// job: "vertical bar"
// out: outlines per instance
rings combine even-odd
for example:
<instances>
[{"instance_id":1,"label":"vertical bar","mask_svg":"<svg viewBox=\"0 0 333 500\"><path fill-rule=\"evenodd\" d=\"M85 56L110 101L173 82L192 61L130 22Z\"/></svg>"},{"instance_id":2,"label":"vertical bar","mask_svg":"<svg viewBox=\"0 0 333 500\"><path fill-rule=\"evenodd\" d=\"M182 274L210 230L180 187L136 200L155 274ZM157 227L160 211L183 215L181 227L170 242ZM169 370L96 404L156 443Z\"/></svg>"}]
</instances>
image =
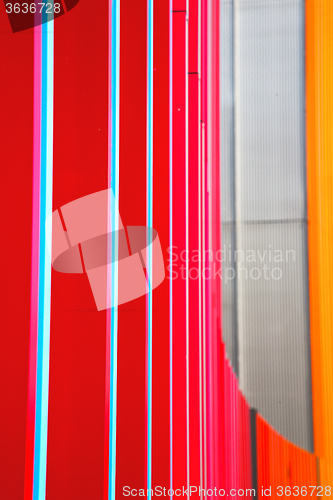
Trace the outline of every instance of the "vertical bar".
<instances>
[{"instance_id":1,"label":"vertical bar","mask_svg":"<svg viewBox=\"0 0 333 500\"><path fill-rule=\"evenodd\" d=\"M51 256L46 244L46 220L52 213L53 150L53 88L54 50L54 23L52 19L41 26L41 55L42 59L41 84L41 143L40 178L40 218L39 281L38 326L37 357L36 400L35 445L34 468L33 500L43 500L46 495L46 473L48 417L49 382L50 332L51 282ZM51 233L48 237L50 242L52 237L52 227L50 227Z\"/></svg>"},{"instance_id":2,"label":"vertical bar","mask_svg":"<svg viewBox=\"0 0 333 500\"><path fill-rule=\"evenodd\" d=\"M170 24L169 1L154 3L154 39L153 108L153 165L158 165L158 169L153 171L153 211L154 227L157 229L162 248L168 251L170 214L169 207L170 196L169 189L169 149L170 145L169 138L170 125L169 120L170 93L169 84L169 43ZM170 458L169 442L170 438L169 431L170 426L169 405L169 390L170 376L169 372L170 356L169 348L170 336L169 309L170 279L166 278L153 294L153 318L157 318L152 325L153 350L152 357L153 366L152 403L152 488L162 484L169 487L170 472L169 468Z\"/></svg>"},{"instance_id":3,"label":"vertical bar","mask_svg":"<svg viewBox=\"0 0 333 500\"><path fill-rule=\"evenodd\" d=\"M190 390L189 383L189 74L189 0L186 0L185 34L185 238L186 260L186 308L185 312L186 322L186 435L187 477L187 483L188 497L189 499L190 477L190 407L189 394Z\"/></svg>"},{"instance_id":4,"label":"vertical bar","mask_svg":"<svg viewBox=\"0 0 333 500\"><path fill-rule=\"evenodd\" d=\"M49 365L50 327L51 285L51 257L46 245L46 219L52 212L53 145L53 70L54 60L53 29L53 20L46 24L35 28L34 37L34 117L33 180L33 221L31 285L31 312L30 327L28 405L26 446L25 486L24 495L25 500L33 499L37 500L45 498L46 492L47 433L48 425Z\"/></svg>"},{"instance_id":5,"label":"vertical bar","mask_svg":"<svg viewBox=\"0 0 333 500\"><path fill-rule=\"evenodd\" d=\"M111 0L109 11L109 24L110 28L109 39L109 159L109 185L114 195L110 201L110 210L111 232L117 235L119 223L118 214L119 208L119 89L120 55L120 0ZM110 371L109 382L107 379L106 388L110 387L109 400L109 435L108 458L108 500L115 500L116 472L116 438L117 382L117 348L118 326L118 265L110 266L111 271L108 278L111 285L111 308L107 323L108 329L106 341L106 346L109 351L106 355L106 359L111 364L105 368ZM111 244L112 260L117 263L118 249L118 237L111 237Z\"/></svg>"},{"instance_id":6,"label":"vertical bar","mask_svg":"<svg viewBox=\"0 0 333 500\"><path fill-rule=\"evenodd\" d=\"M204 423L203 418L203 299L202 301L203 294L202 290L203 286L202 279L202 149L202 131L201 108L201 0L198 0L197 12L198 18L198 52L197 56L198 58L198 159L198 190L197 194L198 198L198 238L199 260L199 285L198 289L199 311L199 400L200 450L200 498L203 498L202 488L207 486L205 481L204 483L204 458L205 454L204 443L204 431L203 427Z\"/></svg>"},{"instance_id":7,"label":"vertical bar","mask_svg":"<svg viewBox=\"0 0 333 500\"><path fill-rule=\"evenodd\" d=\"M147 226L153 228L153 0L147 0L147 97ZM148 283L147 306L147 369L147 488L148 490L147 497L151 499L152 463L152 400L152 287L152 275L153 271L152 262L152 245L149 245L147 240L147 264Z\"/></svg>"},{"instance_id":8,"label":"vertical bar","mask_svg":"<svg viewBox=\"0 0 333 500\"><path fill-rule=\"evenodd\" d=\"M171 249L173 245L173 167L173 156L172 154L173 148L173 74L173 16L172 12L173 0L169 0L169 245ZM170 385L170 397L169 401L170 409L170 489L173 489L173 340L173 278L173 260L171 257L170 262L170 276L171 276L169 289L170 297L170 305L169 320L170 324L169 341L169 347L170 357L169 361Z\"/></svg>"},{"instance_id":9,"label":"vertical bar","mask_svg":"<svg viewBox=\"0 0 333 500\"><path fill-rule=\"evenodd\" d=\"M33 120L33 181L32 204L32 240L31 263L31 287L29 357L27 417L26 446L25 469L25 479L24 496L25 500L31 500L33 492L34 457L35 435L36 388L36 382L38 327L38 302L39 280L39 245L40 207L39 203L40 189L40 164L41 158L40 154L41 142L41 90L42 80L41 73L42 69L41 64L42 43L41 26L34 27L34 97Z\"/></svg>"},{"instance_id":10,"label":"vertical bar","mask_svg":"<svg viewBox=\"0 0 333 500\"><path fill-rule=\"evenodd\" d=\"M184 201L186 194L186 141L185 137L186 103L185 81L187 76L185 68L186 50L185 34L186 26L186 5L184 1L178 3L174 0L173 5L173 125L173 210L175 216L173 220L173 246L176 254L173 265L173 376L173 489L182 488L187 485L187 413L186 396L187 392L186 381L186 284L184 272L185 268L183 255L186 247L186 209Z\"/></svg>"},{"instance_id":11,"label":"vertical bar","mask_svg":"<svg viewBox=\"0 0 333 500\"><path fill-rule=\"evenodd\" d=\"M333 346L331 333L333 326L332 303L332 283L333 269L331 256L332 226L332 118L333 96L332 90L333 76L332 70L333 50L331 31L333 16L332 3L328 0L308 0L305 5L306 13L306 52L307 166L308 218L309 280L312 380L314 443L315 453L319 459L317 475L323 487L333 484L333 433L332 416L333 406L332 402L333 382L332 359Z\"/></svg>"}]
</instances>

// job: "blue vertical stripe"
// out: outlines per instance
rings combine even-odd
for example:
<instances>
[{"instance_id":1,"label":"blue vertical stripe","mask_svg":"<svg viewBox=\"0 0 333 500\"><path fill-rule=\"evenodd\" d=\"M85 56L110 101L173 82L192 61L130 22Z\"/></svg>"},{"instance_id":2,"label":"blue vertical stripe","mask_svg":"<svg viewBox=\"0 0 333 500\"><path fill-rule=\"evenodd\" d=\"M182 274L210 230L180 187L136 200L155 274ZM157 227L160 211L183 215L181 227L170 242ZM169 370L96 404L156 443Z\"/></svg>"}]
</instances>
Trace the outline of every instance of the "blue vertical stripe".
<instances>
[{"instance_id":1,"label":"blue vertical stripe","mask_svg":"<svg viewBox=\"0 0 333 500\"><path fill-rule=\"evenodd\" d=\"M110 196L111 202L110 210L111 228L114 235L118 234L119 219L118 215L119 211L119 100L120 60L120 0L111 0L111 69L111 128L109 132L111 135L110 139L111 155L110 175L111 181L110 186L114 196ZM110 363L110 415L109 438L109 487L108 495L110 500L115 500L116 464L116 416L117 394L117 345L118 323L118 237L112 237L112 261L116 263L112 266L111 277L111 322Z\"/></svg>"},{"instance_id":2,"label":"blue vertical stripe","mask_svg":"<svg viewBox=\"0 0 333 500\"><path fill-rule=\"evenodd\" d=\"M42 49L41 53L42 65L41 100L41 131L40 194L40 232L39 267L38 328L37 355L35 438L34 461L33 500L44 500L46 493L47 432L48 428L49 369L50 337L51 278L51 257L46 244L46 218L52 214L53 146L53 93L54 44L53 20L42 26Z\"/></svg>"},{"instance_id":3,"label":"blue vertical stripe","mask_svg":"<svg viewBox=\"0 0 333 500\"><path fill-rule=\"evenodd\" d=\"M148 54L147 69L147 226L153 228L153 0L148 0L148 33L147 50ZM147 412L148 418L147 427L147 487L149 491L146 497L151 498L152 459L152 451L151 447L152 441L152 288L153 282L152 249L152 245L148 245L148 264L147 268L149 280L148 285L148 295L147 299L148 303L147 319L148 325L148 350L147 354L148 358L147 391Z\"/></svg>"}]
</instances>

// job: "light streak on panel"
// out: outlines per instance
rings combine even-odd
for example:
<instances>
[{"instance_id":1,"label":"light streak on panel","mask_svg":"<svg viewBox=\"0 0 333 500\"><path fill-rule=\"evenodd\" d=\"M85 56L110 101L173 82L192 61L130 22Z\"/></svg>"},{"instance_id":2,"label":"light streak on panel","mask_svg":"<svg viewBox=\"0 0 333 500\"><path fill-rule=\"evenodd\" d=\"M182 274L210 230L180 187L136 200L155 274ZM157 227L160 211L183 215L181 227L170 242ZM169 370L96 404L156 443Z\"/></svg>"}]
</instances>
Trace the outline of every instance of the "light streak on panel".
<instances>
[{"instance_id":1,"label":"light streak on panel","mask_svg":"<svg viewBox=\"0 0 333 500\"><path fill-rule=\"evenodd\" d=\"M153 227L153 69L153 35L154 37L153 28L153 13L154 0L147 0L147 138L147 147L146 151L147 159L147 227ZM146 421L147 428L147 480L148 498L151 499L152 465L152 339L152 277L153 269L151 244L149 245L147 253L147 270L148 290L146 304L147 308L146 321L146 364L147 368L146 379L147 388L146 386L147 422Z\"/></svg>"},{"instance_id":2,"label":"light streak on panel","mask_svg":"<svg viewBox=\"0 0 333 500\"><path fill-rule=\"evenodd\" d=\"M41 110L42 58L42 42L41 27L39 26L34 29L34 97L33 120L33 177L32 184L33 188L32 197L32 234L31 269L30 333L29 344L29 359L27 417L26 444L24 498L27 500L32 500L33 490L34 456L35 426L36 396L36 380L38 329L39 256L40 207L39 199L40 195L40 174L41 158L40 154L41 142Z\"/></svg>"},{"instance_id":3,"label":"light streak on panel","mask_svg":"<svg viewBox=\"0 0 333 500\"><path fill-rule=\"evenodd\" d=\"M49 21L47 24L34 28L34 96L33 125L34 129L33 140L33 182L32 251L31 284L30 334L29 349L28 401L27 422L24 499L44 500L46 492L47 434L48 424L49 364L51 287L51 263L49 251L46 244L46 219L52 212L53 147L53 68L54 64L53 27L53 21Z\"/></svg>"},{"instance_id":4,"label":"light streak on panel","mask_svg":"<svg viewBox=\"0 0 333 500\"><path fill-rule=\"evenodd\" d=\"M116 476L116 429L117 407L117 352L118 330L118 265L110 267L110 274L108 278L109 288L108 293L111 293L111 308L107 313L106 356L106 396L105 400L106 410L106 418L105 433L108 440L105 444L104 483L104 500L115 500ZM109 185L113 192L114 196L110 198L109 208L110 228L113 233L118 231L119 225L119 117L120 45L120 0L111 0L109 4L109 94L108 141ZM114 260L118 262L118 237L112 237L110 250Z\"/></svg>"},{"instance_id":5,"label":"light streak on panel","mask_svg":"<svg viewBox=\"0 0 333 500\"><path fill-rule=\"evenodd\" d=\"M202 128L201 132L202 140L201 147L202 145L202 255L203 275L202 279L203 295L203 400L204 424L204 473L205 489L209 487L211 483L210 479L211 475L211 463L210 414L210 395L211 391L210 380L210 371L211 367L210 358L210 337L211 333L210 328L210 289L208 281L205 276L207 265L207 252L209 249L209 214L207 202L208 181L207 174L208 146L207 133L208 135L207 112L207 26L207 0L202 0L201 3L201 104L201 114Z\"/></svg>"},{"instance_id":6,"label":"light streak on panel","mask_svg":"<svg viewBox=\"0 0 333 500\"><path fill-rule=\"evenodd\" d=\"M207 334L206 311L206 285L203 277L201 277L202 285L202 361L202 368L203 376L202 380L203 392L202 396L203 402L203 450L204 474L203 472L204 488L206 492L208 482L207 437L207 379L206 375L207 359L206 360L207 352ZM206 152L205 150L206 146L205 137L205 124L202 122L201 131L201 175L202 191L201 195L202 211L202 226L201 230L202 238L202 272L204 272L205 266L206 240L205 229L205 220L206 216L205 203L205 156Z\"/></svg>"},{"instance_id":7,"label":"light streak on panel","mask_svg":"<svg viewBox=\"0 0 333 500\"><path fill-rule=\"evenodd\" d=\"M185 312L186 320L186 435L187 457L187 483L188 499L190 494L190 424L189 379L189 80L189 10L189 0L186 0L185 33L185 246L187 258L186 259L186 308Z\"/></svg>"},{"instance_id":8,"label":"light streak on panel","mask_svg":"<svg viewBox=\"0 0 333 500\"><path fill-rule=\"evenodd\" d=\"M178 4L174 0L173 7L173 121L173 210L174 215L173 222L173 246L182 251L186 249L186 209L185 205L186 177L185 158L186 154L185 133L186 108L185 99L185 85L186 75L185 71L186 57L185 43L186 17L185 2ZM187 484L187 442L186 397L187 393L186 386L186 279L178 279L176 274L173 283L173 410L173 487L178 488ZM173 268L177 271L175 263Z\"/></svg>"},{"instance_id":9,"label":"light streak on panel","mask_svg":"<svg viewBox=\"0 0 333 500\"><path fill-rule=\"evenodd\" d=\"M41 122L40 196L40 238L39 261L39 292L37 363L36 400L35 446L33 500L44 500L46 495L47 444L49 385L50 332L51 296L51 256L46 243L46 220L52 213L53 150L53 122L54 80L54 24L53 20L42 25L41 29L42 43ZM52 225L47 229L52 231ZM52 234L49 235L51 241Z\"/></svg>"},{"instance_id":10,"label":"light streak on panel","mask_svg":"<svg viewBox=\"0 0 333 500\"><path fill-rule=\"evenodd\" d=\"M203 418L203 297L202 290L203 286L202 279L202 134L201 111L201 0L198 0L198 239L199 261L199 286L198 290L199 296L199 402L200 406L199 411L200 437L200 486L206 488L206 480L204 483L204 459L205 453L203 435L203 427L204 423ZM203 498L202 489L200 493L200 498Z\"/></svg>"},{"instance_id":11,"label":"light streak on panel","mask_svg":"<svg viewBox=\"0 0 333 500\"><path fill-rule=\"evenodd\" d=\"M173 49L173 17L172 10L173 0L169 0L169 245L171 249L173 245L173 178L172 174L173 170L173 160L172 149L173 145L172 136L173 131L172 130L173 116L172 109L173 105L172 82L173 75L172 71L173 65L172 53ZM173 280L170 278L169 291L170 302L169 315L170 328L169 335L169 375L170 393L169 400L170 422L170 489L173 489L173 388L173 344L172 340L173 334ZM170 259L170 276L172 276L173 267L172 263L174 259Z\"/></svg>"},{"instance_id":12,"label":"light streak on panel","mask_svg":"<svg viewBox=\"0 0 333 500\"><path fill-rule=\"evenodd\" d=\"M207 212L206 227L208 258L207 266L212 272L212 264L210 255L213 250L212 241L212 151L213 134L212 125L212 32L212 2L206 1L205 44L206 68L206 85L205 89L206 109L205 114L207 149L207 154L205 164L207 184L206 185L206 201ZM208 395L207 402L208 417L207 421L208 445L208 487L215 486L215 452L214 419L215 404L214 377L214 338L213 315L212 299L213 289L213 284L211 280L206 280L207 294L207 391Z\"/></svg>"}]
</instances>

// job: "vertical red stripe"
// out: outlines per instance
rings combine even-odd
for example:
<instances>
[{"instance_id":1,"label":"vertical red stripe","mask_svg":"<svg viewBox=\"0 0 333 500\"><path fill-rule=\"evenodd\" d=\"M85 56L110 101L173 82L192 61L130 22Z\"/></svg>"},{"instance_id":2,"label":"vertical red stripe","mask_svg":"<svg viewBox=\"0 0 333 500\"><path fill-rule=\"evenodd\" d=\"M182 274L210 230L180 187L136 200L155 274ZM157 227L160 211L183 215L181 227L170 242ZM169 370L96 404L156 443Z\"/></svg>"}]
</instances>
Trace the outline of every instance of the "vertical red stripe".
<instances>
[{"instance_id":1,"label":"vertical red stripe","mask_svg":"<svg viewBox=\"0 0 333 500\"><path fill-rule=\"evenodd\" d=\"M30 308L30 326L28 391L27 395L28 399L26 441L25 474L25 481L24 496L25 500L33 499L34 451L35 425L36 389L37 365L38 321L39 266L40 199L41 139L41 90L42 69L41 65L42 49L42 38L41 29L39 26L33 29L34 35L34 85L33 96L34 100L33 121L33 182L32 191L33 195L32 200L32 237L31 260L31 285Z\"/></svg>"},{"instance_id":2,"label":"vertical red stripe","mask_svg":"<svg viewBox=\"0 0 333 500\"><path fill-rule=\"evenodd\" d=\"M119 192L120 213L124 225L146 225L146 95L147 13L146 0L131 0L120 4L120 159ZM145 464L145 309L146 296L119 306L118 317L119 326L118 337L117 440L116 456L116 496L123 497L123 487L127 485L133 488L144 488L146 475Z\"/></svg>"},{"instance_id":3,"label":"vertical red stripe","mask_svg":"<svg viewBox=\"0 0 333 500\"><path fill-rule=\"evenodd\" d=\"M2 323L0 341L0 397L1 401L0 428L1 453L0 458L0 498L16 500L22 500L24 495L25 457L26 452L27 406L30 308L31 274L32 189L33 143L33 30L13 34L3 5L0 14L0 37L2 49L0 55L2 76L0 84L1 134L2 167L1 172L2 192L0 202L2 217L3 242L1 251L2 255L1 319ZM31 477L31 473L27 471L27 476Z\"/></svg>"},{"instance_id":4,"label":"vertical red stripe","mask_svg":"<svg viewBox=\"0 0 333 500\"><path fill-rule=\"evenodd\" d=\"M186 402L186 323L185 319L186 303L186 282L184 254L186 249L185 232L185 141L185 67L185 12L173 12L173 19L173 140L173 252L178 258L174 257L173 269L176 273L173 282L173 410L173 488L184 488L187 484L187 453Z\"/></svg>"},{"instance_id":5,"label":"vertical red stripe","mask_svg":"<svg viewBox=\"0 0 333 500\"><path fill-rule=\"evenodd\" d=\"M154 1L154 84L153 139L153 225L159 235L166 267L169 256L167 251L169 244L169 88L169 24L170 14L168 1L159 2ZM169 289L170 282L168 270L166 273L166 277L163 283L153 291L153 344L152 433L152 487L158 486L169 487L170 471L170 452L169 448L170 438L169 391Z\"/></svg>"},{"instance_id":6,"label":"vertical red stripe","mask_svg":"<svg viewBox=\"0 0 333 500\"><path fill-rule=\"evenodd\" d=\"M106 310L98 313L86 274L64 274L52 271L49 421L47 483L47 500L102 499L104 476L105 376ZM54 102L54 210L77 198L108 188L108 0L102 0L92 6L88 3L80 1L73 11L55 22Z\"/></svg>"}]
</instances>

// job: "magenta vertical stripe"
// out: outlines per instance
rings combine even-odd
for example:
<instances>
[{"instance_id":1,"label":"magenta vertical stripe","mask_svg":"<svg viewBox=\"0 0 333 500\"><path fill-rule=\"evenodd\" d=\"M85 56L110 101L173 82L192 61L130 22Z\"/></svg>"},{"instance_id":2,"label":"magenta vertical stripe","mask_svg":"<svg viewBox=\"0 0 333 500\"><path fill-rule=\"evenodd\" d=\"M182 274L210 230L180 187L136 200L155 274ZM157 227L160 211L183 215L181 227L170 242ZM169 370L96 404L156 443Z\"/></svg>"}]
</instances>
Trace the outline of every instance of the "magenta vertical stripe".
<instances>
[{"instance_id":1,"label":"magenta vertical stripe","mask_svg":"<svg viewBox=\"0 0 333 500\"><path fill-rule=\"evenodd\" d=\"M110 422L110 376L111 359L110 355L111 353L111 309L106 310L106 338L105 373L105 409L104 432L104 479L103 496L103 500L109 500L109 444ZM112 291L111 290L111 282L109 274L108 276L108 290ZM109 212L111 214L111 207Z\"/></svg>"},{"instance_id":2,"label":"magenta vertical stripe","mask_svg":"<svg viewBox=\"0 0 333 500\"><path fill-rule=\"evenodd\" d=\"M212 407L213 403L212 398L212 353L211 320L210 281L207 277L211 271L211 264L208 257L210 248L209 213L208 180L208 164L207 160L209 151L208 134L208 122L207 105L208 101L207 84L208 45L207 14L207 0L202 0L201 21L201 31L202 35L201 40L201 118L204 125L202 141L203 141L203 197L202 201L203 217L203 273L204 277L203 281L204 297L204 331L205 363L204 371L205 373L205 381L204 381L206 396L204 403L205 407L206 417L206 446L207 488L214 488L213 481L213 468L212 417L213 419Z\"/></svg>"},{"instance_id":3,"label":"magenta vertical stripe","mask_svg":"<svg viewBox=\"0 0 333 500\"><path fill-rule=\"evenodd\" d=\"M220 377L220 345L222 341L221 294L221 283L219 276L216 272L221 264L217 259L218 252L221 247L220 230L220 128L219 81L219 0L215 0L211 2L210 25L208 31L211 38L211 49L210 53L211 61L211 93L210 97L211 107L210 131L212 138L211 157L211 237L213 254L212 271L212 291L211 298L213 349L214 377L214 393L213 397L214 407L214 438L213 436L215 466L214 470L215 476L214 482L216 487L220 486L221 466L221 456L222 438L220 422L221 418L222 400Z\"/></svg>"},{"instance_id":4,"label":"magenta vertical stripe","mask_svg":"<svg viewBox=\"0 0 333 500\"><path fill-rule=\"evenodd\" d=\"M199 221L200 217L198 196L199 188L198 170L199 166L199 92L198 55L198 0L189 0L188 23L189 27L188 80L188 157L189 167L188 186L189 218L188 222L189 236L189 265L189 356L189 446L190 454L189 481L191 485L200 485L200 480L200 380L199 323L200 319L199 306L199 290L200 262L195 261L199 248ZM199 491L194 491L190 497L199 498Z\"/></svg>"},{"instance_id":5,"label":"magenta vertical stripe","mask_svg":"<svg viewBox=\"0 0 333 500\"><path fill-rule=\"evenodd\" d=\"M178 256L178 260L173 264L173 270L177 272L177 276L173 282L173 341L173 386L172 390L173 400L173 448L172 452L173 458L173 488L183 488L187 483L187 437L186 414L186 312L186 281L181 266L186 264L180 258L180 253L186 249L186 241L185 237L186 225L185 197L186 193L186 179L185 122L186 118L185 109L185 94L186 62L185 55L186 45L185 41L186 3L182 1L182 5L174 1L173 8L173 105L172 113L173 119L173 135L172 139L173 153L173 213L178 215L173 218L173 239L174 253Z\"/></svg>"}]
</instances>

